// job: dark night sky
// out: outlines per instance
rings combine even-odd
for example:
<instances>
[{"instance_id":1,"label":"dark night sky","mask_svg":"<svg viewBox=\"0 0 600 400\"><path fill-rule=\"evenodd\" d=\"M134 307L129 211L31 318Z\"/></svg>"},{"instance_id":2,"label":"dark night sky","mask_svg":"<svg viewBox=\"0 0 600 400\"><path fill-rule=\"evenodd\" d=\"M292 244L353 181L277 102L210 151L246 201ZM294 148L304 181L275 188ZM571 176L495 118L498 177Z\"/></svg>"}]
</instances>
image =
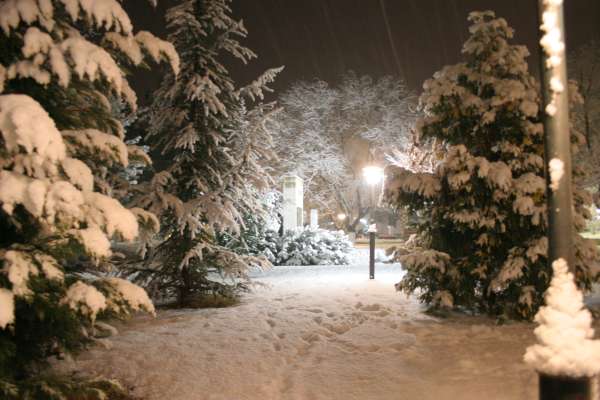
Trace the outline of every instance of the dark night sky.
<instances>
[{"instance_id":1,"label":"dark night sky","mask_svg":"<svg viewBox=\"0 0 600 400\"><path fill-rule=\"evenodd\" d=\"M468 36L466 17L470 11L491 9L506 20L515 30L515 43L526 45L532 54L530 65L537 70L537 0L233 0L234 17L243 19L250 33L244 43L260 56L246 67L236 62L227 64L239 85L251 80L267 68L282 65L286 68L273 86L278 91L285 90L293 81L318 77L333 83L342 72L351 70L376 77L390 74L403 76L410 87L419 91L423 81L444 65L459 62L461 45ZM565 0L565 11L568 49L573 49L593 38L600 39L600 0ZM129 9L136 29L148 29L160 36L165 36L163 15L165 9L174 0L162 0L155 11L130 4ZM144 74L133 81L142 100L159 78L156 74Z\"/></svg>"}]
</instances>

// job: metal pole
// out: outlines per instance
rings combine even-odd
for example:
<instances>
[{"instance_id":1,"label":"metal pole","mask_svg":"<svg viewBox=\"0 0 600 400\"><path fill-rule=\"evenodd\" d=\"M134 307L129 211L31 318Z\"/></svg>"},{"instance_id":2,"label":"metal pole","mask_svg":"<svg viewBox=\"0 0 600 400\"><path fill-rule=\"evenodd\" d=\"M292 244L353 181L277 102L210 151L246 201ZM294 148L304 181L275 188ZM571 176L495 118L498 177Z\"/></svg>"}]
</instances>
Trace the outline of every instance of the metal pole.
<instances>
[{"instance_id":1,"label":"metal pole","mask_svg":"<svg viewBox=\"0 0 600 400\"><path fill-rule=\"evenodd\" d=\"M567 261L570 272L575 273L572 233L571 147L569 129L569 109L567 89L566 53L564 49L565 37L563 9L562 2L554 0L538 0L539 22L544 22L543 30L547 32L545 36L540 35L542 90L543 105L542 109L545 137L545 166L547 186L547 200L549 227L548 234L549 245L548 262L551 266L553 261L562 258ZM575 378L563 376L552 376L539 373L539 400L591 400L590 377ZM552 169L551 162L562 167L562 178L555 174L554 185L552 185ZM550 13L544 18L544 12Z\"/></svg>"},{"instance_id":2,"label":"metal pole","mask_svg":"<svg viewBox=\"0 0 600 400\"><path fill-rule=\"evenodd\" d=\"M375 273L375 237L376 233L370 230L369 235L370 252L369 265L369 277L370 279L374 279Z\"/></svg>"},{"instance_id":3,"label":"metal pole","mask_svg":"<svg viewBox=\"0 0 600 400\"><path fill-rule=\"evenodd\" d=\"M545 161L547 183L550 184L550 174L547 167L552 159L562 160L564 174L560 180L558 190L552 190L548 184L547 189L547 200L549 223L549 247L548 260L550 264L558 258L564 258L568 263L570 272L574 272L574 257L572 239L572 224L571 147L569 129L569 109L567 89L567 74L564 48L560 56L561 62L557 65L550 67L549 60L550 56L542 46L541 51L542 92L543 104L542 110L545 136ZM564 34L563 7L559 4L557 15L557 26L563 36L561 40L565 41ZM564 87L562 91L553 90L551 80L558 78ZM538 0L539 16L541 22L546 0ZM545 110L551 103L555 110L553 116Z\"/></svg>"},{"instance_id":4,"label":"metal pole","mask_svg":"<svg viewBox=\"0 0 600 400\"><path fill-rule=\"evenodd\" d=\"M550 376L543 374L539 374L539 399L548 400L592 400L592 384L590 378L586 377L578 378Z\"/></svg>"}]
</instances>

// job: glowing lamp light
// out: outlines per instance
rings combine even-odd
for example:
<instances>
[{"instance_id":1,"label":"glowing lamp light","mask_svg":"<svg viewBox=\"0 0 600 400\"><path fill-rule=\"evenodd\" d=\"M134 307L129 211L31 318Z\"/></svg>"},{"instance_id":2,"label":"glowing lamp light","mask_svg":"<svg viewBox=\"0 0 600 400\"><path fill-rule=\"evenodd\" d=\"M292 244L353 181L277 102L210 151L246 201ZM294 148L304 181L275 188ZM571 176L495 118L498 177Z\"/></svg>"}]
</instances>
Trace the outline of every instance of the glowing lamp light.
<instances>
[{"instance_id":1,"label":"glowing lamp light","mask_svg":"<svg viewBox=\"0 0 600 400\"><path fill-rule=\"evenodd\" d=\"M373 166L368 166L363 168L363 176L368 184L371 185L375 185L379 183L383 180L384 175L384 171L381 167Z\"/></svg>"},{"instance_id":2,"label":"glowing lamp light","mask_svg":"<svg viewBox=\"0 0 600 400\"><path fill-rule=\"evenodd\" d=\"M341 213L337 214L337 216L338 220L342 221L346 219L346 214L342 213Z\"/></svg>"}]
</instances>

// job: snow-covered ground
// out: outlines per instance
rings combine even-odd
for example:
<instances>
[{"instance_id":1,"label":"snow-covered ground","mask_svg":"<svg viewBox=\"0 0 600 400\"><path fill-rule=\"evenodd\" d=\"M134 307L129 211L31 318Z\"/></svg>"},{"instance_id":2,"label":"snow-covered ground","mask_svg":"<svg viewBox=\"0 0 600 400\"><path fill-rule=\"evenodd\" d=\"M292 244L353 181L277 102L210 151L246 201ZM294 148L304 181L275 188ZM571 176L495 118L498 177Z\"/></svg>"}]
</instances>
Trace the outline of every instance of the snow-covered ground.
<instances>
[{"instance_id":1,"label":"snow-covered ground","mask_svg":"<svg viewBox=\"0 0 600 400\"><path fill-rule=\"evenodd\" d=\"M119 326L120 334L112 338L108 349L99 346L78 356L75 361L62 363L61 367L117 378L133 389L133 393L147 400L241 400L292 399L296 400L463 399L536 399L536 374L521 361L526 347L534 342L533 324L515 323L499 326L484 318L459 316L443 319L426 316L417 301L395 291L393 284L403 275L399 265L376 264L376 280L368 280L368 258L366 250L358 250L353 266L280 267L254 276L266 286L259 287L238 306L224 309L159 311L157 318L139 317L130 323Z\"/></svg>"}]
</instances>

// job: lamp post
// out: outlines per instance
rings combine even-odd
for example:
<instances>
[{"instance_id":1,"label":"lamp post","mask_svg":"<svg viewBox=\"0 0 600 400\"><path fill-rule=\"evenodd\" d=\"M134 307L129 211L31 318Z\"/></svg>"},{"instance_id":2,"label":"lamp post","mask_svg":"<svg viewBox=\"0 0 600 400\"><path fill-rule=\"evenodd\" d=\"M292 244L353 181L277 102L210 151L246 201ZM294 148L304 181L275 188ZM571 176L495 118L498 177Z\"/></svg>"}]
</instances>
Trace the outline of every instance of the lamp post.
<instances>
[{"instance_id":1,"label":"lamp post","mask_svg":"<svg viewBox=\"0 0 600 400\"><path fill-rule=\"evenodd\" d=\"M540 28L544 32L540 39L541 49L542 90L543 98L543 117L545 136L545 162L548 176L547 203L549 222L548 243L548 262L552 264L556 260L565 259L570 270L575 276L572 236L572 225L571 157L569 127L569 111L567 91L567 80L563 10L562 0L538 0L539 19L542 24ZM586 376L576 377L543 373L539 372L539 400L563 400L574 399L587 400L592 398L591 378ZM561 170L560 177L557 170Z\"/></svg>"},{"instance_id":2,"label":"lamp post","mask_svg":"<svg viewBox=\"0 0 600 400\"><path fill-rule=\"evenodd\" d=\"M368 228L369 238L369 278L374 280L375 268L375 251L376 225L373 216L373 212L375 205L375 186L383 181L384 175L383 168L372 165L363 168L363 176L366 182L371 188L371 196L369 230Z\"/></svg>"}]
</instances>

